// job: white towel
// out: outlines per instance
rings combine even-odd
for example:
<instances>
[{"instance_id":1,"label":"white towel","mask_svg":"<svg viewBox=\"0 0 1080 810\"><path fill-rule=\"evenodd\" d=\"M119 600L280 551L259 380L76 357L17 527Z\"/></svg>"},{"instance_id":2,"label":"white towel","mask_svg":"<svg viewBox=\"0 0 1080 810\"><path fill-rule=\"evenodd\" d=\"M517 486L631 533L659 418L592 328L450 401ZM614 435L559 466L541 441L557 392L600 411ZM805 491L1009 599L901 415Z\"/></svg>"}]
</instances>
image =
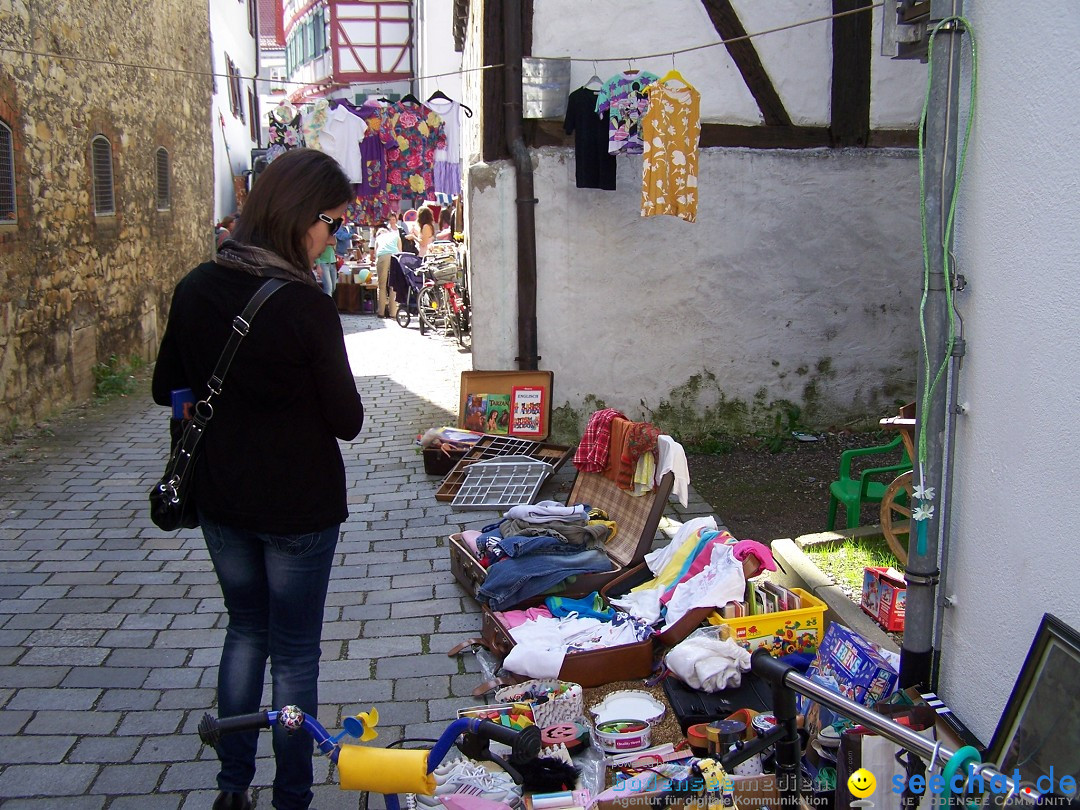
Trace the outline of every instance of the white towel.
<instances>
[{"instance_id":1,"label":"white towel","mask_svg":"<svg viewBox=\"0 0 1080 810\"><path fill-rule=\"evenodd\" d=\"M681 444L668 435L660 435L657 439L657 453L658 457L655 476L657 483L668 470L674 473L674 480L672 495L677 497L683 507L688 507L688 490L690 482L690 476L685 452Z\"/></svg>"}]
</instances>

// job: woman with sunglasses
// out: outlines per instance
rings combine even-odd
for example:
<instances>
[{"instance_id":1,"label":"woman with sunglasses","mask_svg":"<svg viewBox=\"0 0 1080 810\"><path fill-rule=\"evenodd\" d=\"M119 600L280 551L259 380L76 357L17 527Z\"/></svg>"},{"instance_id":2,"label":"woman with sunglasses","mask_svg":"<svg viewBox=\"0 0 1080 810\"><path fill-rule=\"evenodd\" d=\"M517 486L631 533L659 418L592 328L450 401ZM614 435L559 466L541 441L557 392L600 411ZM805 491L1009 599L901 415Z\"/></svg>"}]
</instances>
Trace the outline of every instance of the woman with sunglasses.
<instances>
[{"instance_id":1,"label":"woman with sunglasses","mask_svg":"<svg viewBox=\"0 0 1080 810\"><path fill-rule=\"evenodd\" d=\"M153 378L153 397L158 404L171 404L171 391L188 388L201 400L236 317L268 277L290 280L260 308L238 350L221 389L195 465L194 487L201 527L223 595L228 621L218 673L217 714L228 716L259 711L266 661L271 662L272 706L295 705L317 714L321 628L329 577L340 526L348 516L345 473L338 440L352 440L362 428L364 411L348 361L338 312L311 274L316 257L331 245L353 191L335 159L312 149L294 149L276 158L254 183L239 224L213 260L191 270L176 286ZM272 737L276 766L272 805L280 810L308 807L312 799L312 738L305 734L288 735L279 727ZM216 810L251 807L248 789L256 771L256 732L225 736L219 744Z\"/></svg>"}]
</instances>

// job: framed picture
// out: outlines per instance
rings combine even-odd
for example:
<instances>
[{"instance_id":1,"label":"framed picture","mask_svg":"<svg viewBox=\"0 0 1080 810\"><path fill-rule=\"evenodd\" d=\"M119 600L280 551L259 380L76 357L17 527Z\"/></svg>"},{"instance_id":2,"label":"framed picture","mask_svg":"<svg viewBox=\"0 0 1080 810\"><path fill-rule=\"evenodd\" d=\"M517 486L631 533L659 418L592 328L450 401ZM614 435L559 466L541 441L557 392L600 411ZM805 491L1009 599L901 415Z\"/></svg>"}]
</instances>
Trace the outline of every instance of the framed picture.
<instances>
[{"instance_id":1,"label":"framed picture","mask_svg":"<svg viewBox=\"0 0 1080 810\"><path fill-rule=\"evenodd\" d=\"M541 437L545 435L544 416L545 407L544 396L545 392L542 387L534 386L513 386L510 401L510 411L511 415L509 434L518 437Z\"/></svg>"},{"instance_id":2,"label":"framed picture","mask_svg":"<svg viewBox=\"0 0 1080 810\"><path fill-rule=\"evenodd\" d=\"M1080 633L1048 612L1043 617L990 744L987 759L1008 776L1018 769L1023 782L1030 783L1042 792L1057 792L1063 776L1071 776L1080 784L1080 691L1075 687L1080 681ZM1054 789L1047 791L1043 789L1052 784Z\"/></svg>"}]
</instances>

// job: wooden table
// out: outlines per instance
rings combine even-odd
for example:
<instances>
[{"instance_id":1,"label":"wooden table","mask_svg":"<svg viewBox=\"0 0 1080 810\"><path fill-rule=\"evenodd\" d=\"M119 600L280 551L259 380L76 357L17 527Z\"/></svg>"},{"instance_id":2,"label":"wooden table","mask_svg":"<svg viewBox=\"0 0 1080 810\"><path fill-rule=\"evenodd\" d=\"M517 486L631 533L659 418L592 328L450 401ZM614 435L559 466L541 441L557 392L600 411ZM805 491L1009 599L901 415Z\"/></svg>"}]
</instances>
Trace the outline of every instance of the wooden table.
<instances>
[{"instance_id":1,"label":"wooden table","mask_svg":"<svg viewBox=\"0 0 1080 810\"><path fill-rule=\"evenodd\" d=\"M334 300L340 312L350 314L376 314L378 285L370 281L364 284L346 283L339 283L334 292ZM365 302L370 302L370 308L365 310Z\"/></svg>"}]
</instances>

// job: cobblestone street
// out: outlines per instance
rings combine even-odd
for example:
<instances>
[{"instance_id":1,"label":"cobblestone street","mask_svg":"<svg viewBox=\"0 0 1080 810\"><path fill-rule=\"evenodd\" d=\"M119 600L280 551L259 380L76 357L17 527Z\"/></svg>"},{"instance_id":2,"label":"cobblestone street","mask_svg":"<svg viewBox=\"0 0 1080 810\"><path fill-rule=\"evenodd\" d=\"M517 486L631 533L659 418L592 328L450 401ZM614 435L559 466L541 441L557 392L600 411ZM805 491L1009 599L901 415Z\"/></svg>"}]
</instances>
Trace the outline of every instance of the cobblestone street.
<instances>
[{"instance_id":1,"label":"cobblestone street","mask_svg":"<svg viewBox=\"0 0 1080 810\"><path fill-rule=\"evenodd\" d=\"M166 413L143 391L66 421L31 456L10 458L0 468L0 687L0 798L5 808L164 808L207 809L216 794L214 751L201 744L194 730L203 713L213 708L216 667L225 626L220 593L200 531L160 532L149 520L145 493L161 471L166 450ZM450 575L446 536L464 527L479 527L497 516L494 512L456 512L433 498L438 478L426 475L414 442L418 432L456 419L460 372L471 367L471 356L451 342L366 315L343 315L347 344L366 410L365 427L355 442L341 444L347 469L351 517L343 527L329 592L323 636L319 719L336 734L344 717L377 705L381 745L404 736L435 736L459 707L477 702L469 693L481 679L475 657L450 658L444 653L479 629L479 609ZM315 808L356 808L357 795L340 792L324 758L316 760ZM273 769L269 735L263 735L254 793L258 807L268 807ZM545 497L565 488L574 473L569 463L542 491ZM691 510L710 511L692 492Z\"/></svg>"}]
</instances>

